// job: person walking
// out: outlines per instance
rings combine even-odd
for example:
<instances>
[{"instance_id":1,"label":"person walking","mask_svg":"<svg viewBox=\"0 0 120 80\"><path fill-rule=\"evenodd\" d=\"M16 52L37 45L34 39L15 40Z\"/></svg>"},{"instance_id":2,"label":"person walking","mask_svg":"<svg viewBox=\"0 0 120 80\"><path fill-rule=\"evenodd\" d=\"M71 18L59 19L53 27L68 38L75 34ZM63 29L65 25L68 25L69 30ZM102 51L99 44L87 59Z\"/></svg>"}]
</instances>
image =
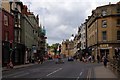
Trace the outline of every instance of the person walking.
<instances>
[{"instance_id":1,"label":"person walking","mask_svg":"<svg viewBox=\"0 0 120 80\"><path fill-rule=\"evenodd\" d=\"M92 56L92 62L94 63L95 62L95 58L93 54Z\"/></svg>"},{"instance_id":2,"label":"person walking","mask_svg":"<svg viewBox=\"0 0 120 80\"><path fill-rule=\"evenodd\" d=\"M98 64L100 61L100 57L101 56L97 55L97 60Z\"/></svg>"},{"instance_id":3,"label":"person walking","mask_svg":"<svg viewBox=\"0 0 120 80\"><path fill-rule=\"evenodd\" d=\"M107 57L105 57L104 55L103 60L104 67L107 67L108 60Z\"/></svg>"},{"instance_id":4,"label":"person walking","mask_svg":"<svg viewBox=\"0 0 120 80\"><path fill-rule=\"evenodd\" d=\"M13 62L12 64L12 60L10 60L10 61L7 65L8 70L9 69L13 69L14 67Z\"/></svg>"}]
</instances>

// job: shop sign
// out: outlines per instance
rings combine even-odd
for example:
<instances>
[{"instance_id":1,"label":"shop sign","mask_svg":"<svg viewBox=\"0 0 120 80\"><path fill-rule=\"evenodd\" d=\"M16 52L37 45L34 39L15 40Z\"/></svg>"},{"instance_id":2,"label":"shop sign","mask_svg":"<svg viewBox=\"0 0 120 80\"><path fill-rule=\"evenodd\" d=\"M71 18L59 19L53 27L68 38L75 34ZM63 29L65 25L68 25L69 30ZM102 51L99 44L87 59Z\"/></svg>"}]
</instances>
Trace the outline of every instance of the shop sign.
<instances>
[{"instance_id":1,"label":"shop sign","mask_svg":"<svg viewBox=\"0 0 120 80\"><path fill-rule=\"evenodd\" d=\"M106 44L102 44L102 45L99 46L101 47L108 47L110 45Z\"/></svg>"}]
</instances>

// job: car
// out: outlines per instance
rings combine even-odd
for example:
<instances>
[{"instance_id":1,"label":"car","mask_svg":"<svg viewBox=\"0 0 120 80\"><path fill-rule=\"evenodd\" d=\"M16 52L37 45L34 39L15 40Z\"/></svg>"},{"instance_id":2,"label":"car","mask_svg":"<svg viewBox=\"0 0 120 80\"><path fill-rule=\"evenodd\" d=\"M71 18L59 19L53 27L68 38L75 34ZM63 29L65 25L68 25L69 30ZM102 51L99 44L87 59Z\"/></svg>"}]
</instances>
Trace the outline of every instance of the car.
<instances>
[{"instance_id":1,"label":"car","mask_svg":"<svg viewBox=\"0 0 120 80\"><path fill-rule=\"evenodd\" d=\"M55 62L56 64L60 64L64 63L64 60L62 58L58 58L58 60L57 58Z\"/></svg>"},{"instance_id":2,"label":"car","mask_svg":"<svg viewBox=\"0 0 120 80\"><path fill-rule=\"evenodd\" d=\"M69 56L71 57L68 57L68 61L74 61L73 57Z\"/></svg>"}]
</instances>

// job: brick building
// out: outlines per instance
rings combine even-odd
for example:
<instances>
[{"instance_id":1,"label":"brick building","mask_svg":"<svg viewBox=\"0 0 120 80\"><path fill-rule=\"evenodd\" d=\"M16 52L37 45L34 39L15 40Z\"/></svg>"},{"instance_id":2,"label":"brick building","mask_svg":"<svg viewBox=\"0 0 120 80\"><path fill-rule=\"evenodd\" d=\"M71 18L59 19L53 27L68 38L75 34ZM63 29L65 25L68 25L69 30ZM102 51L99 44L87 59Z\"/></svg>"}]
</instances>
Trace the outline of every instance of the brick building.
<instances>
[{"instance_id":1,"label":"brick building","mask_svg":"<svg viewBox=\"0 0 120 80\"><path fill-rule=\"evenodd\" d=\"M3 9L2 8L2 12L0 12L1 15L2 13L2 62L4 67L10 60L10 57L13 45L14 37L14 32L13 34L14 30L14 16L10 14L10 13Z\"/></svg>"}]
</instances>

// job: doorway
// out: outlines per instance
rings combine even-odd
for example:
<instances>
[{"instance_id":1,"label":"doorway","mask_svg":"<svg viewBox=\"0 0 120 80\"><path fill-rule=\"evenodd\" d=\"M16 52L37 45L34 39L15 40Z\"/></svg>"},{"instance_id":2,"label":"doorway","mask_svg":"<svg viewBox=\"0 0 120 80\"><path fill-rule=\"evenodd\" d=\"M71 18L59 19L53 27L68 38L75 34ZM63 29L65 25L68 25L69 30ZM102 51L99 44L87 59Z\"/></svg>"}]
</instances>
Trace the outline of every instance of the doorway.
<instances>
[{"instance_id":1,"label":"doorway","mask_svg":"<svg viewBox=\"0 0 120 80\"><path fill-rule=\"evenodd\" d=\"M106 56L108 58L109 53L109 49L100 49L100 55L102 60L103 56Z\"/></svg>"}]
</instances>

